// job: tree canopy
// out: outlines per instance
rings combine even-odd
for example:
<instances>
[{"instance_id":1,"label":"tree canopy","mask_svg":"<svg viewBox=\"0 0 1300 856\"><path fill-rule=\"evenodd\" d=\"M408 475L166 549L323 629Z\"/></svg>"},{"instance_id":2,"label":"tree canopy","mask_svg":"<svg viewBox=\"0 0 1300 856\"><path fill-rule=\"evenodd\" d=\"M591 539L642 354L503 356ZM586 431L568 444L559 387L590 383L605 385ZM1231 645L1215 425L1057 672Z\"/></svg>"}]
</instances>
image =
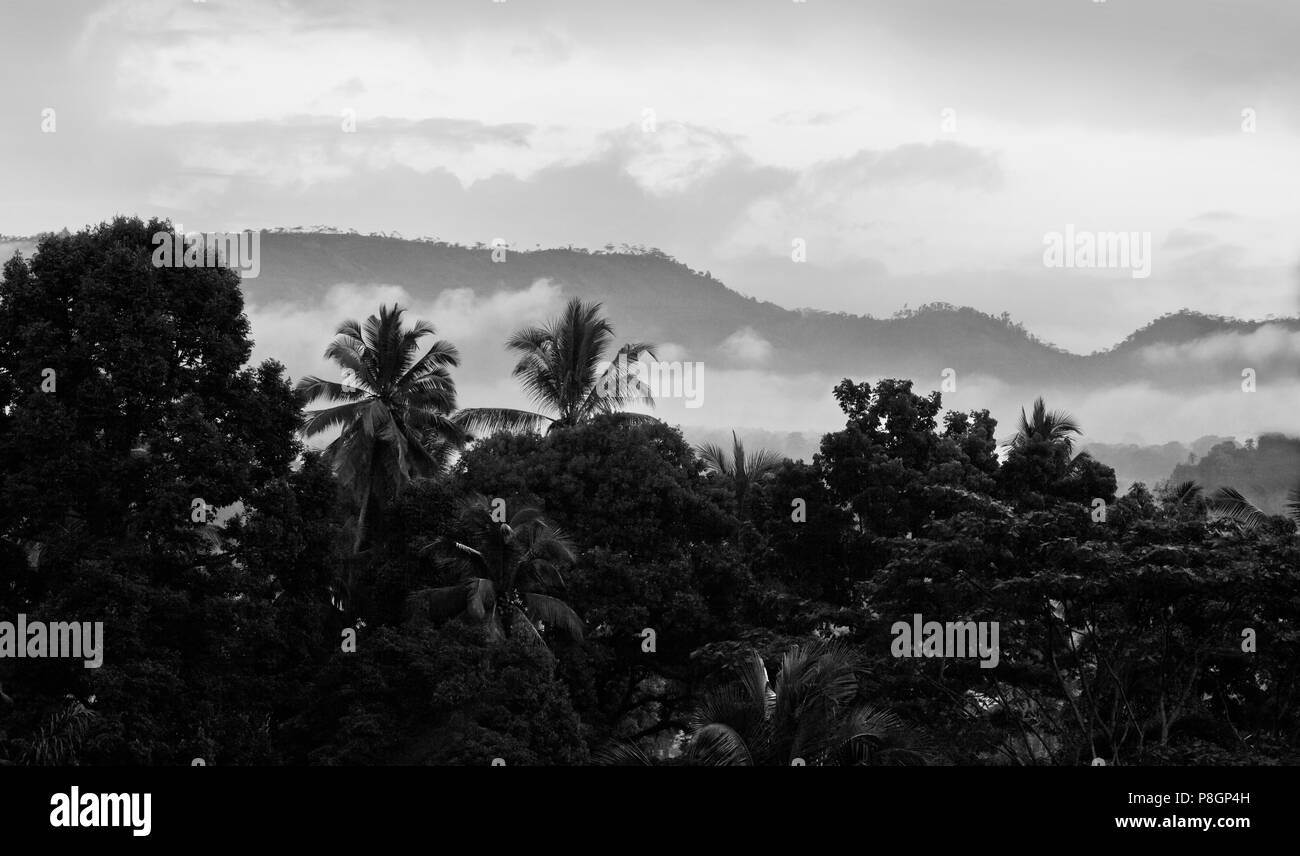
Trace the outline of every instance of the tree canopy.
<instances>
[{"instance_id":1,"label":"tree canopy","mask_svg":"<svg viewBox=\"0 0 1300 856\"><path fill-rule=\"evenodd\" d=\"M237 275L221 268L154 268L150 237L171 224L123 218L73 234L44 237L33 257L9 261L0 282L0 618L103 623L102 666L65 658L0 659L0 762L21 764L474 764L978 764L1001 765L1296 763L1300 680L1300 536L1294 519L1192 478L1117 493L1114 470L1073 445L1088 428L1038 400L1002 449L989 410L953 411L908 379L844 380L830 391L845 417L808 461L689 445L679 430L653 418L626 419L619 398L592 397L600 359L650 350L644 344L617 347L596 306L572 305L555 324L523 328L510 346L551 419L548 432L482 431L455 456L466 421L455 409L455 348L431 338L436 318L407 321L395 306L338 327L328 353L347 374L342 382L306 377L294 387L278 362L249 365L251 346ZM996 659L944 648L963 628L997 628ZM1218 450L1214 472L1278 448L1272 440L1248 451ZM900 646L898 633L928 621L950 636ZM328 428L341 433L324 451L302 443ZM330 405L304 415L309 397Z\"/></svg>"}]
</instances>

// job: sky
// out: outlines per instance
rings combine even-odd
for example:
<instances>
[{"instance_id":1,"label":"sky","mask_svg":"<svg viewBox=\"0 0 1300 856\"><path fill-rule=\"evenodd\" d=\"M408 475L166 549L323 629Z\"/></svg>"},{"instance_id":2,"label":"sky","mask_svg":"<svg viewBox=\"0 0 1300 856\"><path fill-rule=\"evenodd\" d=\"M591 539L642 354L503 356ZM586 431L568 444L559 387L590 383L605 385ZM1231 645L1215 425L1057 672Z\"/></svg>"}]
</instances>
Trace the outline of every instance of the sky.
<instances>
[{"instance_id":1,"label":"sky","mask_svg":"<svg viewBox=\"0 0 1300 856\"><path fill-rule=\"evenodd\" d=\"M780 304L887 316L905 305L944 301L1012 315L1045 340L1082 353L1107 347L1158 315L1184 307L1248 319L1297 314L1300 253L1300 50L1300 5L1288 0L1045 0L646 2L551 0L372 2L125 0L98 3L6 1L0 16L0 71L9 104L0 121L0 234L21 235L97 222L119 213L165 216L200 231L317 224L473 243L500 237L517 247L635 243L659 247L743 293ZM1044 266L1044 236L1067 229L1151 234L1151 275L1139 280L1123 269L1066 270Z\"/></svg>"}]
</instances>

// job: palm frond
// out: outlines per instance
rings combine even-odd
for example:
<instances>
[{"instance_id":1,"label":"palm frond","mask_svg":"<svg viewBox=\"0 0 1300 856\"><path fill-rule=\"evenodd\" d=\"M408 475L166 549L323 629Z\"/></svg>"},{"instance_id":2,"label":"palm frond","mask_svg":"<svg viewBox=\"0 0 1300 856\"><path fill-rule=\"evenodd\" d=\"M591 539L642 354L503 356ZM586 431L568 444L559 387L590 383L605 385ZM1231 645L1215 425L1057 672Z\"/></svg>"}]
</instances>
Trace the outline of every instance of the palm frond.
<instances>
[{"instance_id":1,"label":"palm frond","mask_svg":"<svg viewBox=\"0 0 1300 856\"><path fill-rule=\"evenodd\" d=\"M1288 497L1285 506L1290 517L1300 524L1300 487L1294 487L1288 493Z\"/></svg>"},{"instance_id":2,"label":"palm frond","mask_svg":"<svg viewBox=\"0 0 1300 856\"><path fill-rule=\"evenodd\" d=\"M359 345L364 346L364 341L361 327L357 321L353 320L344 320L336 331L336 335L345 337L354 341Z\"/></svg>"},{"instance_id":3,"label":"palm frond","mask_svg":"<svg viewBox=\"0 0 1300 856\"><path fill-rule=\"evenodd\" d=\"M768 449L760 449L748 457L746 465L746 472L751 480L757 481L780 468L784 460L783 456Z\"/></svg>"},{"instance_id":4,"label":"palm frond","mask_svg":"<svg viewBox=\"0 0 1300 856\"><path fill-rule=\"evenodd\" d=\"M439 565L459 570L463 578L480 577L488 578L495 574L495 570L481 551L471 546L450 538L442 538L423 547L421 552L435 552Z\"/></svg>"},{"instance_id":5,"label":"palm frond","mask_svg":"<svg viewBox=\"0 0 1300 856\"><path fill-rule=\"evenodd\" d=\"M630 743L620 741L606 746L592 753L591 760L594 766L630 766L645 767L654 766L654 762L638 747Z\"/></svg>"},{"instance_id":6,"label":"palm frond","mask_svg":"<svg viewBox=\"0 0 1300 856\"><path fill-rule=\"evenodd\" d=\"M729 726L714 723L705 726L694 732L688 745L686 753L688 763L698 766L752 766L754 761L751 751L739 734Z\"/></svg>"},{"instance_id":7,"label":"palm frond","mask_svg":"<svg viewBox=\"0 0 1300 856\"><path fill-rule=\"evenodd\" d=\"M404 386L414 382L431 371L448 367L457 367L460 363L459 352L451 343L441 340L434 342L430 349L421 357L407 368L401 376L398 382L398 386ZM432 334L433 330L430 326L428 332Z\"/></svg>"},{"instance_id":8,"label":"palm frond","mask_svg":"<svg viewBox=\"0 0 1300 856\"><path fill-rule=\"evenodd\" d=\"M1048 411L1044 399L1040 396L1034 401L1032 418L1028 416L1022 407L1018 432L1006 445L1013 447L1021 447L1033 440L1045 441L1059 445L1068 452L1073 449L1073 438L1082 433L1079 425L1071 415L1063 411Z\"/></svg>"},{"instance_id":9,"label":"palm frond","mask_svg":"<svg viewBox=\"0 0 1300 856\"><path fill-rule=\"evenodd\" d=\"M769 712L773 696L767 671L762 658L757 651L750 651L739 671L739 682L744 687L746 695L754 708L763 712L765 718Z\"/></svg>"},{"instance_id":10,"label":"palm frond","mask_svg":"<svg viewBox=\"0 0 1300 856\"><path fill-rule=\"evenodd\" d=\"M458 411L451 417L453 422L469 435L476 437L488 436L499 431L504 431L524 433L539 431L542 427L554 422L552 418L539 413L505 408L471 408Z\"/></svg>"},{"instance_id":11,"label":"palm frond","mask_svg":"<svg viewBox=\"0 0 1300 856\"><path fill-rule=\"evenodd\" d=\"M570 636L576 641L582 641L584 624L575 611L564 602L556 598L532 592L523 592L522 596L529 619L535 622L540 621L548 627L556 627Z\"/></svg>"},{"instance_id":12,"label":"palm frond","mask_svg":"<svg viewBox=\"0 0 1300 856\"><path fill-rule=\"evenodd\" d=\"M438 620L445 620L465 611L468 588L463 584L417 590L408 595L405 601L405 608L408 617L423 617Z\"/></svg>"},{"instance_id":13,"label":"palm frond","mask_svg":"<svg viewBox=\"0 0 1300 856\"><path fill-rule=\"evenodd\" d=\"M918 739L911 729L892 711L869 704L859 705L844 721L841 730L834 740L832 762L844 765L871 765L883 762L891 764L925 765L927 753L923 747L914 746Z\"/></svg>"},{"instance_id":14,"label":"palm frond","mask_svg":"<svg viewBox=\"0 0 1300 856\"><path fill-rule=\"evenodd\" d=\"M619 411L606 414L622 427L648 425L660 421L655 415ZM557 423L552 423L552 429Z\"/></svg>"},{"instance_id":15,"label":"palm frond","mask_svg":"<svg viewBox=\"0 0 1300 856\"><path fill-rule=\"evenodd\" d=\"M1202 487L1194 480L1185 480L1178 485L1173 489L1172 494L1175 504L1180 505L1194 504L1202 497L1203 491Z\"/></svg>"},{"instance_id":16,"label":"palm frond","mask_svg":"<svg viewBox=\"0 0 1300 856\"><path fill-rule=\"evenodd\" d=\"M305 376L295 385L295 391L301 401L309 404L317 399L326 399L330 401L342 401L353 402L362 400L368 397L369 393L365 390L351 385L329 381L313 376Z\"/></svg>"},{"instance_id":17,"label":"palm frond","mask_svg":"<svg viewBox=\"0 0 1300 856\"><path fill-rule=\"evenodd\" d=\"M465 611L471 618L481 621L485 619L490 615L495 616L497 612L496 586L492 580L480 578L468 579L464 584L465 592Z\"/></svg>"},{"instance_id":18,"label":"palm frond","mask_svg":"<svg viewBox=\"0 0 1300 856\"><path fill-rule=\"evenodd\" d=\"M1269 517L1241 494L1237 489L1230 487L1221 487L1207 500L1207 508L1215 518L1236 522L1245 531L1252 531L1267 521Z\"/></svg>"},{"instance_id":19,"label":"palm frond","mask_svg":"<svg viewBox=\"0 0 1300 856\"><path fill-rule=\"evenodd\" d=\"M300 430L305 436L310 437L326 432L334 428L349 425L358 419L361 409L367 406L369 402L361 401L356 401L320 410L303 413L300 425Z\"/></svg>"},{"instance_id":20,"label":"palm frond","mask_svg":"<svg viewBox=\"0 0 1300 856\"><path fill-rule=\"evenodd\" d=\"M338 364L346 374L352 377L357 383L366 388L368 392L374 393L378 380L370 374L369 368L364 361L364 346L358 341L347 336L339 336L325 349L324 356Z\"/></svg>"},{"instance_id":21,"label":"palm frond","mask_svg":"<svg viewBox=\"0 0 1300 856\"><path fill-rule=\"evenodd\" d=\"M733 476L734 472L730 461L721 447L713 443L705 443L696 447L701 460L709 471L716 472L729 478Z\"/></svg>"}]
</instances>

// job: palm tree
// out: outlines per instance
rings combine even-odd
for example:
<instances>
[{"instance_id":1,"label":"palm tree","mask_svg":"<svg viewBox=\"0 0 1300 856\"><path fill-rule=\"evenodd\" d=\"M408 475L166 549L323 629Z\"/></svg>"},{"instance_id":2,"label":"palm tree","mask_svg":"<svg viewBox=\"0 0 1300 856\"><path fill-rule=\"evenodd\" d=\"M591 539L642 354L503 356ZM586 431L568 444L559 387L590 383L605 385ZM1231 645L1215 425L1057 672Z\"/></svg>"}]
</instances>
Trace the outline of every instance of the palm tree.
<instances>
[{"instance_id":1,"label":"palm tree","mask_svg":"<svg viewBox=\"0 0 1300 856\"><path fill-rule=\"evenodd\" d=\"M1216 518L1230 521L1239 524L1243 531L1252 531L1268 521L1270 516L1248 500L1237 489L1229 487L1221 487L1207 500L1206 505L1211 514ZM1300 485L1289 491L1285 507L1289 518L1300 526Z\"/></svg>"},{"instance_id":2,"label":"palm tree","mask_svg":"<svg viewBox=\"0 0 1300 856\"><path fill-rule=\"evenodd\" d=\"M733 430L733 448L730 459L719 445L710 443L699 445L697 449L708 471L716 472L732 483L741 515L746 515L749 491L752 484L759 481L779 468L783 460L781 456L764 448L747 455L741 442Z\"/></svg>"},{"instance_id":3,"label":"palm tree","mask_svg":"<svg viewBox=\"0 0 1300 856\"><path fill-rule=\"evenodd\" d=\"M1032 418L1028 417L1023 408L1018 432L1006 445L1015 448L1022 447L1035 440L1041 440L1053 445L1060 445L1069 456L1073 449L1073 437L1081 434L1081 429L1070 414L1060 411L1048 411L1043 398L1039 396L1034 403Z\"/></svg>"},{"instance_id":4,"label":"palm tree","mask_svg":"<svg viewBox=\"0 0 1300 856\"><path fill-rule=\"evenodd\" d=\"M1207 501L1206 505L1213 518L1226 520L1239 524L1243 531L1254 530L1268 520L1268 515L1244 497L1237 489L1225 486L1218 489Z\"/></svg>"},{"instance_id":5,"label":"palm tree","mask_svg":"<svg viewBox=\"0 0 1300 856\"><path fill-rule=\"evenodd\" d=\"M620 412L628 403L654 404L649 387L638 377L633 366L643 353L655 359L654 345L647 343L623 344L608 361L605 357L615 341L613 327L601 313L601 303L586 304L574 297L559 316L546 326L520 329L506 342L507 348L521 354L513 373L542 412L502 408L470 408L456 415L457 424L474 433L492 433L499 430L526 431L573 426L600 414ZM636 414L622 414L628 419L647 422L652 417Z\"/></svg>"},{"instance_id":6,"label":"palm tree","mask_svg":"<svg viewBox=\"0 0 1300 856\"><path fill-rule=\"evenodd\" d=\"M1180 519L1203 518L1212 505L1212 500L1205 496L1203 488L1194 480L1185 480L1177 484L1168 483L1163 486L1160 493L1161 506L1167 511Z\"/></svg>"},{"instance_id":7,"label":"palm tree","mask_svg":"<svg viewBox=\"0 0 1300 856\"><path fill-rule=\"evenodd\" d=\"M440 620L460 615L485 623L491 637L498 639L509 636L515 618L519 617L540 639L535 623L557 627L577 639L582 639L583 627L581 619L563 600L541 593L545 589L565 586L559 569L574 562L573 548L567 537L544 521L536 508L519 509L508 522L498 522L492 506L485 497L476 494L463 505L463 519L470 530L472 546L446 537L424 547L441 553L439 564L459 569L462 581L454 585L415 591L407 599L408 612Z\"/></svg>"},{"instance_id":8,"label":"palm tree","mask_svg":"<svg viewBox=\"0 0 1300 856\"><path fill-rule=\"evenodd\" d=\"M330 382L310 375L301 379L296 390L307 404L322 399L334 405L304 414L301 430L307 438L341 427L341 434L327 446L326 454L345 489L357 500L359 510L354 551L359 553L386 501L417 477L434 475L445 467L452 452L466 441L464 431L449 417L456 407L456 391L448 369L460 365L457 350L448 342L437 339L423 356L418 356L419 340L436 332L433 326L421 320L407 330L402 325L403 307L382 305L378 315L371 315L363 326L354 320L345 321L337 330L337 337L327 348L324 355L342 367L345 383Z\"/></svg>"},{"instance_id":9,"label":"palm tree","mask_svg":"<svg viewBox=\"0 0 1300 856\"><path fill-rule=\"evenodd\" d=\"M892 712L858 701L860 663L850 649L832 640L792 646L783 654L780 671L771 685L761 657L753 651L734 682L708 690L689 721L690 737L686 752L687 764L709 766L790 765L801 761L807 765L920 764L925 762L925 753L913 747L914 735ZM627 762L631 753L624 752L620 760Z\"/></svg>"},{"instance_id":10,"label":"palm tree","mask_svg":"<svg viewBox=\"0 0 1300 856\"><path fill-rule=\"evenodd\" d=\"M1193 480L1186 480L1169 489L1169 501L1176 506L1185 506L1198 507L1203 501L1203 488Z\"/></svg>"}]
</instances>

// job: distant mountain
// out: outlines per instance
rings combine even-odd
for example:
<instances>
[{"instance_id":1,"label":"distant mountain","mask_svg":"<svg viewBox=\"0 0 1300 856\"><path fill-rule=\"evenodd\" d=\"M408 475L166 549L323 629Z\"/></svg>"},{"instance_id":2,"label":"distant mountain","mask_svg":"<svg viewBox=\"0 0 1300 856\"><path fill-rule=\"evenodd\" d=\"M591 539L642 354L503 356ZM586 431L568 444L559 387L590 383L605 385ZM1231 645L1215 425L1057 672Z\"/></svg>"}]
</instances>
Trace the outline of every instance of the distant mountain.
<instances>
[{"instance_id":1,"label":"distant mountain","mask_svg":"<svg viewBox=\"0 0 1300 856\"><path fill-rule=\"evenodd\" d=\"M1247 321L1200 313L1186 311L1157 318L1141 329L1131 334L1123 341L1109 351L1115 353L1125 353L1152 346L1188 344L1218 334L1243 334L1253 332L1268 323L1279 323L1294 330L1295 319L1284 319L1280 321Z\"/></svg>"},{"instance_id":2,"label":"distant mountain","mask_svg":"<svg viewBox=\"0 0 1300 856\"><path fill-rule=\"evenodd\" d=\"M1208 453L1215 446L1222 443L1233 444L1234 437L1205 436L1189 444L1173 442L1157 445L1098 443L1087 443L1080 446L1080 451L1087 451L1095 458L1114 468L1119 479L1119 492L1124 493L1134 482L1142 482L1153 490L1158 484L1169 480L1177 467L1185 465Z\"/></svg>"},{"instance_id":3,"label":"distant mountain","mask_svg":"<svg viewBox=\"0 0 1300 856\"><path fill-rule=\"evenodd\" d=\"M492 263L491 250L356 236L266 235L263 240L263 268L255 287L248 289L250 300L308 300L324 282L380 282L400 285L415 293L434 293L444 288L468 287L477 292L524 289L540 278L560 284L566 293L603 301L618 330L634 331L637 338L674 343L723 367L733 360L715 351L723 338L743 328L755 331L780 355L780 370L790 373L841 366L846 373L870 370L936 377L949 365L986 365L1000 373L1018 374L1044 354L1062 364L1071 357L1047 349L1022 332L972 310L923 313L907 318L883 320L840 314L790 310L742 296L715 279L663 255L551 250L508 253L505 263ZM949 341L953 346L941 354L934 353L934 342Z\"/></svg>"},{"instance_id":4,"label":"distant mountain","mask_svg":"<svg viewBox=\"0 0 1300 856\"><path fill-rule=\"evenodd\" d=\"M250 305L280 302L306 304L318 299L322 288L341 282L394 284L428 297L448 288L469 288L478 293L524 289L541 278L559 284L565 293L603 301L617 328L641 339L672 343L720 368L749 367L742 358L718 349L723 338L746 329L768 342L783 374L831 370L846 376L894 376L938 379L945 368L956 366L961 373L996 377L1008 383L1069 390L1140 376L1165 388L1239 382L1241 366L1229 359L1189 369L1176 351L1215 336L1253 333L1268 325L1288 333L1300 332L1300 319L1242 321L1186 312L1160 318L1109 350L1087 356L1072 354L1039 340L1005 314L998 318L967 307L936 304L886 319L810 310L793 310L743 296L716 279L655 250L624 252L574 249L508 250L505 263L493 263L491 248L363 235L282 231L263 234L261 275L244 287ZM1296 361L1280 354L1265 354L1251 366L1259 373L1280 372L1296 377ZM1152 351L1164 348L1164 359L1152 360Z\"/></svg>"},{"instance_id":5,"label":"distant mountain","mask_svg":"<svg viewBox=\"0 0 1300 856\"><path fill-rule=\"evenodd\" d=\"M933 304L885 319L804 309L794 310L740 295L706 272L697 271L657 250L509 249L504 263L494 263L490 246L467 247L438 241L358 234L320 227L263 231L261 275L245 282L246 301L253 306L279 302L310 306L326 287L342 282L398 284L414 294L432 297L445 289L468 288L479 294L525 289L541 278L560 285L566 294L603 301L617 328L641 339L679 344L684 352L720 368L749 368L743 357L718 348L723 338L747 330L769 344L783 374L829 370L847 376L893 376L938 379L945 368L954 367L962 374L995 377L1010 384L1070 390L1139 377L1163 388L1196 387L1240 382L1239 361L1188 362L1179 353L1211 338L1249 335L1267 326L1281 333L1300 333L1300 319L1245 321L1185 311L1158 318L1112 348L1086 356L1070 353L1038 339L1004 313L999 318L968 307ZM1251 366L1259 375L1298 377L1297 354L1280 348L1259 355ZM19 250L30 256L36 239L0 236L0 260Z\"/></svg>"},{"instance_id":6,"label":"distant mountain","mask_svg":"<svg viewBox=\"0 0 1300 856\"><path fill-rule=\"evenodd\" d=\"M1284 514L1289 491L1300 487L1300 439L1276 434L1263 434L1255 441L1238 444L1230 440L1216 445L1200 460L1179 465L1172 472L1170 480L1175 484L1192 479L1202 486L1207 494L1221 487L1234 487L1268 514Z\"/></svg>"}]
</instances>

